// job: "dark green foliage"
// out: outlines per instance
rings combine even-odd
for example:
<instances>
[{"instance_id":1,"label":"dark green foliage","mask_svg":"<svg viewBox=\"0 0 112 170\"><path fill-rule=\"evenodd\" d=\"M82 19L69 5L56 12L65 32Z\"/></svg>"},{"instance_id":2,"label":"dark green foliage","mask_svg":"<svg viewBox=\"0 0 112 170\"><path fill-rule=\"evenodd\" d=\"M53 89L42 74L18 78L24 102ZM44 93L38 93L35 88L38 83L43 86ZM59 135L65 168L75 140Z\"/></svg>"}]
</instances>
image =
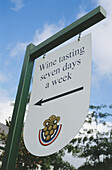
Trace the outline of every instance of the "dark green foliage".
<instances>
[{"instance_id":1,"label":"dark green foliage","mask_svg":"<svg viewBox=\"0 0 112 170\"><path fill-rule=\"evenodd\" d=\"M75 168L71 165L70 164L70 163L63 160L63 156L65 155L63 148L60 152L59 150L59 153L56 153L52 155L47 157L43 157L42 160L42 168L40 169L45 170L50 170L50 166L51 164L54 168L54 170L59 170L57 169L64 170L75 170Z\"/></svg>"},{"instance_id":2,"label":"dark green foliage","mask_svg":"<svg viewBox=\"0 0 112 170\"><path fill-rule=\"evenodd\" d=\"M76 152L79 157L83 157L87 159L86 160L85 165L79 168L78 170L93 170L91 169L99 170L103 170L108 169L108 170L112 169L112 162L111 164L112 158L112 129L111 124L108 123L107 119L112 118L112 114L110 113L112 106L111 104L108 108L106 105L96 106L92 106L91 104L90 108L92 112L88 114L86 121L85 120L86 126L83 126L83 127L79 134L78 138L72 141L76 146L75 148L77 149L78 147L78 151ZM102 127L108 129L107 131L99 131L98 128L99 125L102 125ZM88 126L92 128L89 128L88 130L87 126L92 124L93 122L94 124L94 128L91 127L93 126ZM106 111L108 110L109 112Z\"/></svg>"},{"instance_id":3,"label":"dark green foliage","mask_svg":"<svg viewBox=\"0 0 112 170\"><path fill-rule=\"evenodd\" d=\"M41 162L39 158L39 157L34 156L29 153L24 145L23 138L23 133L21 139L20 143L18 155L16 165L16 169L18 170L22 169L20 170L24 169L22 170L33 169L39 168L38 167L38 165L36 165L41 163ZM1 132L0 137L4 144L5 142L6 144L7 137L8 136L3 133L2 134ZM10 116L7 121L6 119L6 124L9 128L10 126L11 120ZM4 155L4 151L0 156L0 160L2 161Z\"/></svg>"},{"instance_id":4,"label":"dark green foliage","mask_svg":"<svg viewBox=\"0 0 112 170\"><path fill-rule=\"evenodd\" d=\"M99 162L99 163L93 166L89 164L90 165L86 164L85 165L78 168L78 170L112 170L112 159L106 159L102 162Z\"/></svg>"}]
</instances>

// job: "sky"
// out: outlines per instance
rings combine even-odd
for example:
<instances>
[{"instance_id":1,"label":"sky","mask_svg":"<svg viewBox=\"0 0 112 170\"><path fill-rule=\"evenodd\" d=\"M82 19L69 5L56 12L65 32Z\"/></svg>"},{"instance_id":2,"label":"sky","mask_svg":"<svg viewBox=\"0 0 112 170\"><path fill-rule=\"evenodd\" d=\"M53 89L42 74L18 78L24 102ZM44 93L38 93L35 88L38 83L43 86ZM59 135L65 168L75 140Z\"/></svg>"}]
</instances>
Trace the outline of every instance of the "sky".
<instances>
[{"instance_id":1,"label":"sky","mask_svg":"<svg viewBox=\"0 0 112 170\"><path fill-rule=\"evenodd\" d=\"M64 28L75 21L79 18L92 10L100 5L104 7L107 13L107 18L90 28L81 33L81 37L89 33L92 33L92 66L91 83L91 87L90 104L95 105L105 104L109 105L112 104L112 94L111 90L112 84L112 52L111 48L112 44L112 1L110 0L47 0L0 0L0 122L5 124L5 119L12 115L13 106L11 104L15 99L18 85L23 62L26 48L28 44L32 43L35 45L37 45L60 30ZM77 36L72 39L77 39Z\"/></svg>"},{"instance_id":2,"label":"sky","mask_svg":"<svg viewBox=\"0 0 112 170\"><path fill-rule=\"evenodd\" d=\"M13 108L11 105L15 99L18 85L23 62L25 51L28 44L32 43L37 46L38 44L65 27L72 23L79 18L92 10L100 5L104 7L107 13L107 18L99 23L84 31L81 35L82 36L92 32L92 66L91 91L90 104L96 105L105 104L109 105L112 104L111 99L112 73L112 65L111 67L112 59L112 52L111 48L112 40L112 33L111 29L112 23L111 17L112 19L112 1L108 0L70 0L72 1L64 0L55 0L57 1L49 0L4 0L0 0L0 63L0 122L4 123L7 118L12 115ZM73 38L77 40L77 36Z\"/></svg>"},{"instance_id":3,"label":"sky","mask_svg":"<svg viewBox=\"0 0 112 170\"><path fill-rule=\"evenodd\" d=\"M112 1L108 0L69 0L55 0L32 0L0 0L0 122L5 123L5 119L12 115L13 108L11 105L15 99L18 85L23 62L26 46L31 43L37 45L41 42L65 27L72 23L79 18L92 10L101 4L104 7L107 13L107 18L90 28L84 31L81 35L82 36L92 32L92 68L91 91L90 104L96 105L105 104L109 105L112 104L111 99L112 75L112 52L111 48L112 40L112 33L111 29L112 25L112 10ZM77 36L73 38L77 40Z\"/></svg>"}]
</instances>

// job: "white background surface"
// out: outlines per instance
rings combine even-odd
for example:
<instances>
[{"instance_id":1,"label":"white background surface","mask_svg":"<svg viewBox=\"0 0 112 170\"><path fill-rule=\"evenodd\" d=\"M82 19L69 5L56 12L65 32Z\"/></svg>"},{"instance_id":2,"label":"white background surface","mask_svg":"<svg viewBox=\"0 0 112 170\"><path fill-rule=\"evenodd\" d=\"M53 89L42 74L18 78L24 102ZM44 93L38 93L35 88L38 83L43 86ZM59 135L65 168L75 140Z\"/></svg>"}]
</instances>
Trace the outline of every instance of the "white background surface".
<instances>
[{"instance_id":1,"label":"white background surface","mask_svg":"<svg viewBox=\"0 0 112 170\"><path fill-rule=\"evenodd\" d=\"M90 90L91 68L91 36L90 34L80 39L80 41L76 41L69 44L53 52L46 55L45 59L41 58L37 59L35 69L33 85L31 99L27 116L24 131L24 139L26 147L32 154L39 156L44 156L49 155L61 149L73 139L80 129L84 121L88 111L89 106ZM55 141L51 145L47 146L42 146L39 141L38 136L39 130L44 128L43 122L47 119L52 115L60 116L60 120L59 125L62 124L62 128L59 135ZM70 63L79 59L81 59L81 64L76 66L73 70L68 69L67 71L60 71L60 73L45 80L40 81L40 77L46 73L50 72L57 68L62 69L66 62ZM43 104L41 107L33 105L41 99L47 99L55 96L72 90L83 86L85 88L78 92L70 94L61 98L56 99ZM67 54L74 49L78 49L82 48L83 46L86 52L82 55L77 55L61 63L58 62L59 57ZM54 86L51 84L52 80L62 77L68 73L69 71L72 75L72 79L66 81L61 83ZM50 62L55 59L57 60L57 64L43 71L40 70L40 64L44 63L48 61ZM45 86L49 81L50 87L46 89Z\"/></svg>"}]
</instances>

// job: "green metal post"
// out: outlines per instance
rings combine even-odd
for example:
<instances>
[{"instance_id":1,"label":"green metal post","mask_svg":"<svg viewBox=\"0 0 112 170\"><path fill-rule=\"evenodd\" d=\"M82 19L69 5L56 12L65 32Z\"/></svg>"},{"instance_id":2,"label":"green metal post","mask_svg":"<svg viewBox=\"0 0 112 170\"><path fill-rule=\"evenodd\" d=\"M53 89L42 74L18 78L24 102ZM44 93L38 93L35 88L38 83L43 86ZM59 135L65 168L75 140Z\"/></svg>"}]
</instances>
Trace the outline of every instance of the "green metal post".
<instances>
[{"instance_id":1,"label":"green metal post","mask_svg":"<svg viewBox=\"0 0 112 170\"><path fill-rule=\"evenodd\" d=\"M18 151L19 141L20 143L21 132L22 130L24 117L27 100L28 93L29 91L30 83L32 75L32 72L34 63L33 59L32 61L29 54L30 50L35 46L32 44L30 44L27 48L23 65L22 71L18 88L18 90L17 94L14 108L13 113L13 115L10 128L9 131L8 137L6 145L5 154L2 167L2 170L13 170L15 169L16 159Z\"/></svg>"},{"instance_id":2,"label":"green metal post","mask_svg":"<svg viewBox=\"0 0 112 170\"><path fill-rule=\"evenodd\" d=\"M71 24L55 34L37 46L30 51L31 56L34 60L35 59L40 56L44 53L48 52L49 51L59 45L73 37L78 34L85 30L94 25L105 18L106 18L106 12L102 6L100 6L96 8L82 17L77 20Z\"/></svg>"},{"instance_id":3,"label":"green metal post","mask_svg":"<svg viewBox=\"0 0 112 170\"><path fill-rule=\"evenodd\" d=\"M16 159L18 151L19 144L21 136L21 132L22 130L24 117L27 100L30 85L32 74L33 67L34 63L34 60L46 52L47 52L57 46L76 35L83 31L102 20L106 17L106 13L104 9L100 6L95 9L81 18L62 30L57 33L48 39L37 46L32 45L31 43L27 48L24 61L21 75L16 98L11 125L9 131L5 152L2 168L2 170L13 170L15 169Z\"/></svg>"}]
</instances>

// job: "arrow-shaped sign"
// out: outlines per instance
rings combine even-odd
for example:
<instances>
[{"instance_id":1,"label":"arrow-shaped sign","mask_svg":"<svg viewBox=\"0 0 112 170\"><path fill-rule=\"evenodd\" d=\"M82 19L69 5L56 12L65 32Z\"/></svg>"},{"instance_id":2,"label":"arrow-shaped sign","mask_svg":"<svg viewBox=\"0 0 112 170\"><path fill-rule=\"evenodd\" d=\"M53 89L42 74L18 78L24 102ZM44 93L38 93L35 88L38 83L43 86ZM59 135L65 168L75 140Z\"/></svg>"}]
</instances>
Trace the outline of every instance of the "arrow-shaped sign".
<instances>
[{"instance_id":1,"label":"arrow-shaped sign","mask_svg":"<svg viewBox=\"0 0 112 170\"><path fill-rule=\"evenodd\" d=\"M80 87L80 88L75 89L65 93L52 97L44 100L42 99L33 105L43 106L42 105L42 103L44 103L48 102L52 100L55 100L56 99L70 94L73 93L83 90L84 87Z\"/></svg>"}]
</instances>

